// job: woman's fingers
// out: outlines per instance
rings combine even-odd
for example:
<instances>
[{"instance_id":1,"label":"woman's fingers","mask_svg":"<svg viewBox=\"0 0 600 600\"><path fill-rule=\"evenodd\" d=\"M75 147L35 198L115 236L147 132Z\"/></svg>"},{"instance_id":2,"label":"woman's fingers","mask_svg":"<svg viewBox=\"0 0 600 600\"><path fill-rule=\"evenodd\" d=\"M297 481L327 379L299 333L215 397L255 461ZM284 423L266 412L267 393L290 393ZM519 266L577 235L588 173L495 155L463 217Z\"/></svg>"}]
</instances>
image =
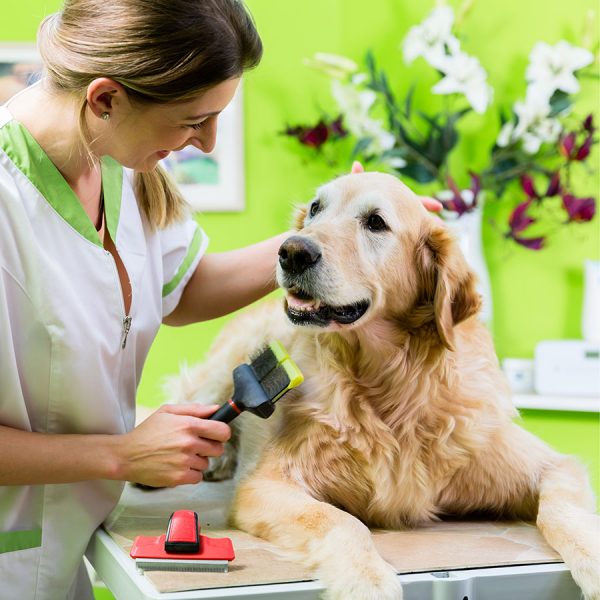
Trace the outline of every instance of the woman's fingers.
<instances>
[{"instance_id":1,"label":"woman's fingers","mask_svg":"<svg viewBox=\"0 0 600 600\"><path fill-rule=\"evenodd\" d=\"M197 436L220 442L225 442L229 440L231 436L231 430L228 425L219 421L213 421L206 418L214 413L217 409L218 405L183 404L181 405L164 405L158 410L171 414L181 416L184 421L187 431Z\"/></svg>"},{"instance_id":2,"label":"woman's fingers","mask_svg":"<svg viewBox=\"0 0 600 600\"><path fill-rule=\"evenodd\" d=\"M417 198L420 200L427 210L434 212L440 212L443 207L441 203L437 200L433 198L426 196L421 196L417 195ZM358 161L354 161L351 168L351 174L363 173L364 169L363 165Z\"/></svg>"},{"instance_id":3,"label":"woman's fingers","mask_svg":"<svg viewBox=\"0 0 600 600\"><path fill-rule=\"evenodd\" d=\"M435 212L440 212L444 206L439 201L433 198L425 196L416 196L422 202L426 209Z\"/></svg>"}]
</instances>

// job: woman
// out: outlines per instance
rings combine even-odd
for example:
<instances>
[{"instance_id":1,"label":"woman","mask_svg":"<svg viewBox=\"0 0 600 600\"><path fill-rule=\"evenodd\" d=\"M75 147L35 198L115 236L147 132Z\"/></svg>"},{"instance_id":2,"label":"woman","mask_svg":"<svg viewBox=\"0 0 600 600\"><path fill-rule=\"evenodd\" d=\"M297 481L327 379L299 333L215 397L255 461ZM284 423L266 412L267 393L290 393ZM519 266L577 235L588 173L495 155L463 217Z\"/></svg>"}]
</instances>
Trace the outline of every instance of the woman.
<instances>
[{"instance_id":1,"label":"woman","mask_svg":"<svg viewBox=\"0 0 600 600\"><path fill-rule=\"evenodd\" d=\"M144 360L161 323L180 325L217 317L251 303L275 288L274 265L283 235L238 251L204 256L207 240L202 230L186 215L182 198L157 163L171 151L192 145L207 153L214 147L218 116L233 97L243 71L258 65L262 52L261 40L241 1L228 0L67 0L62 11L47 18L39 28L38 43L46 71L42 80L0 107L0 588L0 598L87 598L93 594L81 559L91 535L115 505L126 480L158 487L200 482L209 457L220 455L231 431L225 424L205 420L214 409L192 405L163 407L134 429L135 394Z\"/></svg>"},{"instance_id":2,"label":"woman","mask_svg":"<svg viewBox=\"0 0 600 600\"><path fill-rule=\"evenodd\" d=\"M68 0L62 11L47 18L40 27L38 41L45 68L44 80L10 100L0 111L0 582L0 598L91 598L91 588L81 560L91 534L115 505L126 480L160 487L200 481L209 456L219 456L230 433L226 424L204 420L213 410L198 406L164 406L134 430L135 392L145 357L161 322L177 325L213 318L244 306L274 289L273 267L281 237L239 251L203 257L208 240L192 219L186 217L182 198L156 163L170 152L192 144L207 153L214 147L218 115L232 99L243 71L258 64L262 51L260 37L242 4L233 0Z\"/></svg>"}]
</instances>

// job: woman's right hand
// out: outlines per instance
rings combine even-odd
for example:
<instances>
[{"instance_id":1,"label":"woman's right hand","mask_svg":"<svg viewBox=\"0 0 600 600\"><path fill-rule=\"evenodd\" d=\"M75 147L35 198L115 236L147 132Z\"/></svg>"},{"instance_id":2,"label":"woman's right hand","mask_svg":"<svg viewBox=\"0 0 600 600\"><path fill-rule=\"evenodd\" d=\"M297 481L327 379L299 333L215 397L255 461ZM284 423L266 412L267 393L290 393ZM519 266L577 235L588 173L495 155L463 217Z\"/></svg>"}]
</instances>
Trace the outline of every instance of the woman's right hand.
<instances>
[{"instance_id":1,"label":"woman's right hand","mask_svg":"<svg viewBox=\"0 0 600 600\"><path fill-rule=\"evenodd\" d=\"M166 405L160 408L129 433L122 435L120 441L121 479L153 487L171 487L183 484L199 483L202 479L202 471L208 467L208 457L220 456L224 449L223 444L231 437L231 430L227 424L206 419L219 407L194 404Z\"/></svg>"}]
</instances>

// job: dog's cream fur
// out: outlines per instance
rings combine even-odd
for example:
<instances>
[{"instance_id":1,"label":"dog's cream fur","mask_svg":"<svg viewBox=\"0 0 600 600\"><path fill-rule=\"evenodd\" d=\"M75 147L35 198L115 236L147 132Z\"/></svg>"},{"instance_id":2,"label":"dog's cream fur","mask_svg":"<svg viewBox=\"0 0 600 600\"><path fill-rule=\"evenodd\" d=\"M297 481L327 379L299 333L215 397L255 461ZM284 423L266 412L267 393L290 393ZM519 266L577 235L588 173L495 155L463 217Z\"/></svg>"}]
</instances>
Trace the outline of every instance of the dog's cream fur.
<instances>
[{"instance_id":1,"label":"dog's cream fur","mask_svg":"<svg viewBox=\"0 0 600 600\"><path fill-rule=\"evenodd\" d=\"M443 222L428 213L407 187L389 175L370 173L344 176L320 188L314 216L307 207L298 211L296 235L312 240L322 251L321 263L308 283L326 304L344 305L368 298L369 310L352 325L292 326L279 302L268 302L241 315L223 330L205 364L192 368L170 383L171 396L178 401L224 402L232 392L231 371L268 341L278 338L306 375L304 384L281 399L274 415L266 422L248 414L233 422L237 433L227 452L213 468L212 479L230 476L237 459L239 481L231 521L239 528L277 544L314 569L327 587L328 597L343 600L380 600L402 598L401 586L392 568L376 552L367 527L404 528L444 515L461 515L482 511L496 515L536 521L543 535L564 559L588 600L600 600L600 523L585 472L575 459L560 455L511 421L517 415L486 329L476 318L480 301L473 276ZM370 232L364 220L376 211L390 229ZM290 285L280 267L277 275L284 288Z\"/></svg>"}]
</instances>

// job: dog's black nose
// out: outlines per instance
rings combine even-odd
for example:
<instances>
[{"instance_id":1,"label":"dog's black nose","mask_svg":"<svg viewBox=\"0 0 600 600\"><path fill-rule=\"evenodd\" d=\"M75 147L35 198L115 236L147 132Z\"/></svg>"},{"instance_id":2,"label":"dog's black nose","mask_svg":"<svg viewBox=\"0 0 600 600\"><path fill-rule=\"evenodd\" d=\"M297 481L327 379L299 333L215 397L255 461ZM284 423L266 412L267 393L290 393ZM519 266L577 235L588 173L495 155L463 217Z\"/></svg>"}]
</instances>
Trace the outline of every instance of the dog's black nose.
<instances>
[{"instance_id":1,"label":"dog's black nose","mask_svg":"<svg viewBox=\"0 0 600 600\"><path fill-rule=\"evenodd\" d=\"M284 241L279 250L279 262L283 270L289 273L296 274L301 274L307 269L314 266L321 259L321 252L317 244L308 239L297 236L293 236Z\"/></svg>"}]
</instances>

